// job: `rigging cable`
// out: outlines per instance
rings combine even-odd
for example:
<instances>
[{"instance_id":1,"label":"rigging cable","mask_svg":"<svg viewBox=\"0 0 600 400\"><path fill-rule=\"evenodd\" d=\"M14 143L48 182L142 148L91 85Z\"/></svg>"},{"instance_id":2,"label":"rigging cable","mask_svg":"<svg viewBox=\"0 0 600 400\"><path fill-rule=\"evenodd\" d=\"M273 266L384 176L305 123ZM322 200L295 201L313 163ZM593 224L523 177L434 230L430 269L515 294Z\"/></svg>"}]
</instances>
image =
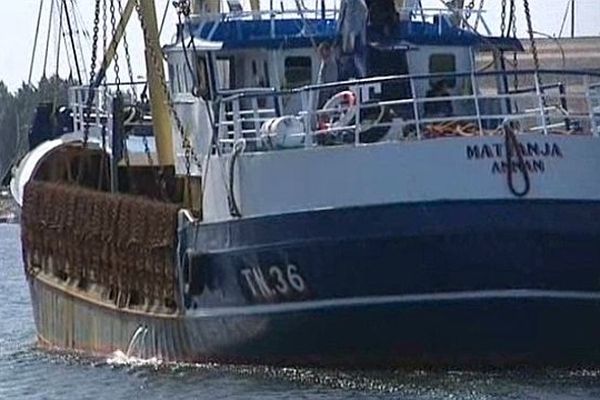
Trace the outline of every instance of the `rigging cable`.
<instances>
[{"instance_id":1,"label":"rigging cable","mask_svg":"<svg viewBox=\"0 0 600 400\"><path fill-rule=\"evenodd\" d=\"M195 44L195 38L189 23L189 17L191 13L190 5L188 1L179 1L177 14L179 25L180 37L186 63L190 73L193 85L192 95L198 98L201 98L199 77L192 67L185 42L185 37L184 26L187 26L190 36L190 40L195 61L198 60L197 50ZM182 144L186 153L186 161L185 165L186 169L187 187L187 193L191 205L192 200L191 169L190 154L189 150L191 146L189 135L185 135L185 142ZM182 19L182 13L186 17L185 25Z\"/></svg>"},{"instance_id":2,"label":"rigging cable","mask_svg":"<svg viewBox=\"0 0 600 400\"><path fill-rule=\"evenodd\" d=\"M65 53L67 61L69 68L70 78L72 81L73 71L73 65L71 61L72 54L70 53L68 40L67 38L68 34L69 33L65 32L64 25L65 24L61 23L61 28L58 34L58 39L60 43L61 39L64 45ZM64 13L65 11L63 6L63 8L61 18L65 19L64 18Z\"/></svg>"},{"instance_id":3,"label":"rigging cable","mask_svg":"<svg viewBox=\"0 0 600 400\"><path fill-rule=\"evenodd\" d=\"M67 5L66 0L62 0L64 6L66 22L67 22L68 32L73 55L74 62L78 79L79 85L83 84L81 73L79 66L73 33L72 26L69 14L69 10Z\"/></svg>"},{"instance_id":4,"label":"rigging cable","mask_svg":"<svg viewBox=\"0 0 600 400\"><path fill-rule=\"evenodd\" d=\"M534 63L534 77L537 90L538 94L541 99L541 110L540 110L545 126L547 118L546 111L547 102L545 97L543 85L542 80L540 76L540 63L536 40L535 40L533 27L530 9L529 0L524 0L524 7L529 39Z\"/></svg>"},{"instance_id":5,"label":"rigging cable","mask_svg":"<svg viewBox=\"0 0 600 400\"><path fill-rule=\"evenodd\" d=\"M509 21L507 29L507 35L505 36L509 37L509 32L514 32L512 31L516 29L516 7L515 0L510 0ZM516 39L516 34L514 36Z\"/></svg>"},{"instance_id":6,"label":"rigging cable","mask_svg":"<svg viewBox=\"0 0 600 400\"><path fill-rule=\"evenodd\" d=\"M477 31L479 24L479 23L482 18L481 16L482 16L484 4L484 0L481 0L479 5L477 17L476 17L473 29L476 31Z\"/></svg>"},{"instance_id":7,"label":"rigging cable","mask_svg":"<svg viewBox=\"0 0 600 400\"><path fill-rule=\"evenodd\" d=\"M191 28L189 21L191 10L187 1L180 1L178 4L178 15L179 23L182 28L180 31L180 36L187 66L190 70L194 80L197 76L191 66L184 41L184 33L183 26L185 25L188 29L194 59L198 59L198 55L195 43L194 33ZM229 171L229 184L223 172L222 174L223 184L225 185L230 215L237 217L241 217L241 213L237 204L233 190L234 176L233 172L236 160L232 160L232 164ZM212 151L209 151L206 157L204 168L201 168L201 164L196 155L192 152L191 149L186 149L186 167L189 168L190 164L189 157L191 156L198 167L203 173L202 186L200 196L200 201L202 205L207 180L206 178L210 165ZM213 146L219 157L222 157L221 148L218 143L218 131L214 128L211 136L210 145ZM208 108L207 115L211 126L215 127L212 108ZM181 20L181 13L185 18L185 24L183 25ZM192 95L201 98L198 91ZM188 138L187 145L191 146ZM237 154L231 156L237 158ZM242 145L245 149L246 144Z\"/></svg>"},{"instance_id":8,"label":"rigging cable","mask_svg":"<svg viewBox=\"0 0 600 400\"><path fill-rule=\"evenodd\" d=\"M130 89L136 102L138 97L135 82L129 47L126 30L124 30L122 39L125 57L126 63L127 68L130 81ZM122 1L118 0L117 5L118 3L118 11L122 19L123 12Z\"/></svg>"},{"instance_id":9,"label":"rigging cable","mask_svg":"<svg viewBox=\"0 0 600 400\"><path fill-rule=\"evenodd\" d=\"M562 38L563 33L564 29L566 26L567 19L569 16L571 9L571 4L573 0L568 0L567 3L561 26L558 37L561 38Z\"/></svg>"},{"instance_id":10,"label":"rigging cable","mask_svg":"<svg viewBox=\"0 0 600 400\"><path fill-rule=\"evenodd\" d=\"M184 54L186 61L186 65L190 71L193 80L197 79L197 75L194 71L189 61L189 57L187 53L187 48L184 43L184 33L183 26L187 26L190 37L192 52L194 59L198 59L197 49L195 45L195 38L189 20L191 9L188 2L181 1L177 4L178 8L178 15L179 23L182 28L178 40L181 39ZM210 165L212 150L213 147L216 153L221 157L221 149L218 143L218 131L214 128L210 139L210 146L213 146L208 152L206 158L203 168L197 157L191 150L186 149L186 169L192 164L188 160L191 155L198 168L202 171L203 175L201 182L202 186L200 192L200 204L202 204L206 186L207 179L206 179ZM229 189L232 185L228 185L226 176L222 173L222 178L227 192L229 209L233 210L233 214L240 214L235 199ZM214 127L213 109L208 106L207 113L210 126ZM198 90L194 90L193 96L201 98ZM185 24L181 19L181 13L185 18ZM230 175L231 182L234 178ZM163 17L166 17L166 11Z\"/></svg>"},{"instance_id":11,"label":"rigging cable","mask_svg":"<svg viewBox=\"0 0 600 400\"><path fill-rule=\"evenodd\" d=\"M41 18L43 10L43 6L44 0L40 0L40 4L38 13L34 42L31 59L29 74L28 80L28 84L31 85L33 70L35 59L35 54L36 52L39 35L39 30L41 22Z\"/></svg>"},{"instance_id":12,"label":"rigging cable","mask_svg":"<svg viewBox=\"0 0 600 400\"><path fill-rule=\"evenodd\" d=\"M87 48L89 49L91 40L90 39L90 34L85 25L85 21L77 4L75 0L70 0L71 4L71 9L73 13L73 22L77 35L77 48L79 52L81 59L81 74L85 77L89 76L85 59L84 55L85 53L82 41L81 36L86 40Z\"/></svg>"},{"instance_id":13,"label":"rigging cable","mask_svg":"<svg viewBox=\"0 0 600 400\"><path fill-rule=\"evenodd\" d=\"M501 37L505 37L509 35L508 34L506 27L507 7L507 0L502 0L501 5L501 24L500 31Z\"/></svg>"},{"instance_id":14,"label":"rigging cable","mask_svg":"<svg viewBox=\"0 0 600 400\"><path fill-rule=\"evenodd\" d=\"M164 26L168 12L169 7L171 4L171 2L167 1L163 13L161 23L161 25L159 29L159 41L162 34ZM148 84L146 83L142 89L141 97L147 96L146 94L148 90ZM174 7L178 7L180 2L174 1L173 4ZM136 0L136 4L137 2L139 0Z\"/></svg>"},{"instance_id":15,"label":"rigging cable","mask_svg":"<svg viewBox=\"0 0 600 400\"><path fill-rule=\"evenodd\" d=\"M99 161L99 167L98 182L97 186L98 190L102 190L105 182L111 182L110 169L106 168L107 154L107 123L106 119L102 121L101 131L102 149L102 154ZM120 81L120 77L119 73L120 69L118 61L118 49L115 48L114 55L113 54L116 88L116 96L121 96ZM111 34L113 38L116 36L116 30L117 26L116 17L115 0L110 0L110 12ZM107 51L105 47L105 58ZM106 29L105 34L106 36Z\"/></svg>"},{"instance_id":16,"label":"rigging cable","mask_svg":"<svg viewBox=\"0 0 600 400\"><path fill-rule=\"evenodd\" d=\"M160 43L151 43L151 39L145 19L143 10L139 0L135 0L135 7L142 30L143 35L149 55L152 68L154 68L156 73L159 78L159 82L167 103L171 116L175 121L178 130L181 136L183 144L188 143L184 131L183 123L180 118L175 109L173 103L164 75L158 68L164 60L162 51L160 48ZM166 187L167 183L165 178L164 169L159 166L160 170L152 169L155 181L158 187L162 199L170 199ZM148 147L146 146L145 150L148 158L152 166L152 156ZM141 95L147 102L146 90L148 86L147 83ZM186 155L186 164L190 164L188 148L186 148L185 157ZM159 52L156 51L155 46L159 48ZM156 38L158 42L161 40Z\"/></svg>"},{"instance_id":17,"label":"rigging cable","mask_svg":"<svg viewBox=\"0 0 600 400\"><path fill-rule=\"evenodd\" d=\"M165 4L165 8L163 12L163 13L159 30L159 38L162 33L164 26L166 22L167 13L169 8L170 3L167 1Z\"/></svg>"},{"instance_id":18,"label":"rigging cable","mask_svg":"<svg viewBox=\"0 0 600 400\"><path fill-rule=\"evenodd\" d=\"M518 57L517 51L513 51L513 70L514 74L513 81L513 88L516 93L519 90ZM516 5L515 0L511 0L511 17L512 25L511 30L513 39L517 40L517 24ZM519 113L519 105L517 101L514 102L515 110Z\"/></svg>"},{"instance_id":19,"label":"rigging cable","mask_svg":"<svg viewBox=\"0 0 600 400\"><path fill-rule=\"evenodd\" d=\"M186 18L186 22L189 15L187 7L182 9L178 9L177 13L179 26L180 36L185 62L190 74L192 81L193 85L193 89L192 94L196 97L200 97L200 84L198 74L195 72L190 60L187 47L185 43L185 36L184 27L187 26L190 37L190 43L193 47L193 51L195 59L197 59L196 49L194 41L195 39L191 28L189 23L187 22L184 23L182 19L182 13Z\"/></svg>"},{"instance_id":20,"label":"rigging cable","mask_svg":"<svg viewBox=\"0 0 600 400\"><path fill-rule=\"evenodd\" d=\"M94 101L95 93L94 88L96 76L97 50L98 46L99 26L100 12L101 0L96 0L95 3L94 17L92 50L90 71L89 88L86 103L84 119L85 117L84 132L84 148L87 147L89 136L90 123L88 122L90 109ZM78 175L78 183L80 177ZM79 172L81 173L81 168Z\"/></svg>"},{"instance_id":21,"label":"rigging cable","mask_svg":"<svg viewBox=\"0 0 600 400\"><path fill-rule=\"evenodd\" d=\"M61 43L63 24L63 15L64 9L62 3L56 2L59 7L59 17L58 38L57 42L56 57L55 76L57 79L57 83L53 95L53 115L56 111L57 106L59 93L58 92L58 86L60 82L58 78L59 76L60 61Z\"/></svg>"},{"instance_id":22,"label":"rigging cable","mask_svg":"<svg viewBox=\"0 0 600 400\"><path fill-rule=\"evenodd\" d=\"M43 75L41 75L45 78L46 76L47 64L49 52L50 44L50 37L52 29L52 23L54 11L55 1L51 0L50 13L48 20L48 24L46 42L46 46L44 58L43 71Z\"/></svg>"},{"instance_id":23,"label":"rigging cable","mask_svg":"<svg viewBox=\"0 0 600 400\"><path fill-rule=\"evenodd\" d=\"M122 136L118 138L121 142L122 156L125 162L128 182L130 191L134 193L136 192L136 184L131 172L131 164L127 140L128 136L123 127L123 118L121 117L118 121L122 128L121 130ZM136 86L134 82L134 77L126 30L125 28L122 39L126 63L130 82L130 89L133 97L132 112L135 113L137 104L138 95ZM147 137L143 134L142 139L144 150L147 155L149 154L149 164L151 167L153 162ZM118 10L120 18L123 19L123 12L122 1L118 0ZM143 109L141 113L143 120ZM121 96L121 102L123 96Z\"/></svg>"},{"instance_id":24,"label":"rigging cable","mask_svg":"<svg viewBox=\"0 0 600 400\"><path fill-rule=\"evenodd\" d=\"M83 47L81 37L83 33L84 38L88 39L88 45L89 43L89 32L85 29L85 25L82 18L77 6L75 0L70 0L71 6L71 11L73 19L73 23L77 40L77 49L79 53L80 57L78 59L81 63L81 73L82 77L87 77L88 73L86 64L85 59L83 56L85 53Z\"/></svg>"}]
</instances>

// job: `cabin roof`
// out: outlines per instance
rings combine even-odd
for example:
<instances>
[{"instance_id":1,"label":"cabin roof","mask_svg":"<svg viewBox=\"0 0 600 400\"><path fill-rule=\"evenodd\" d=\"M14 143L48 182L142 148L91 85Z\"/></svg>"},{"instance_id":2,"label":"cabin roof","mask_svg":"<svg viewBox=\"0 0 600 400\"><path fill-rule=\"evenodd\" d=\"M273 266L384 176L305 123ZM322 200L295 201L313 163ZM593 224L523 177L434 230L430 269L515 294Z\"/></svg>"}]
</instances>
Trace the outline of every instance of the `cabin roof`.
<instances>
[{"instance_id":1,"label":"cabin roof","mask_svg":"<svg viewBox=\"0 0 600 400\"><path fill-rule=\"evenodd\" d=\"M247 19L208 21L196 24L191 30L197 40L220 42L218 47L224 49L242 49L263 48L267 49L282 48L300 48L309 47L324 41L334 42L338 37L336 19L306 19L295 18L291 19L269 19L257 20ZM403 21L398 24L390 37L383 38L372 30L368 30L369 41L395 43L402 42L416 45L471 46L486 49L495 47L504 50L522 51L520 40L509 38L487 37L444 23L438 24L416 21Z\"/></svg>"}]
</instances>

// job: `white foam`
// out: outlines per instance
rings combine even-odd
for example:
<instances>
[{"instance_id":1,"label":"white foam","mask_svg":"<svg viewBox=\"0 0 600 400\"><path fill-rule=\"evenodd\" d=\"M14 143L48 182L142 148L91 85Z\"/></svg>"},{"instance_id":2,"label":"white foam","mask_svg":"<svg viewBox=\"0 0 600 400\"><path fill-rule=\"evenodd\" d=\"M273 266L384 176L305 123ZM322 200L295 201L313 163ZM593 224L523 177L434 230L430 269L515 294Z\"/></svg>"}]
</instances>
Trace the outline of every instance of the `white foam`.
<instances>
[{"instance_id":1,"label":"white foam","mask_svg":"<svg viewBox=\"0 0 600 400\"><path fill-rule=\"evenodd\" d=\"M146 366L154 367L158 367L163 366L165 362L155 357L146 359L130 356L119 350L117 350L108 357L106 361L108 365L117 366L148 367Z\"/></svg>"}]
</instances>

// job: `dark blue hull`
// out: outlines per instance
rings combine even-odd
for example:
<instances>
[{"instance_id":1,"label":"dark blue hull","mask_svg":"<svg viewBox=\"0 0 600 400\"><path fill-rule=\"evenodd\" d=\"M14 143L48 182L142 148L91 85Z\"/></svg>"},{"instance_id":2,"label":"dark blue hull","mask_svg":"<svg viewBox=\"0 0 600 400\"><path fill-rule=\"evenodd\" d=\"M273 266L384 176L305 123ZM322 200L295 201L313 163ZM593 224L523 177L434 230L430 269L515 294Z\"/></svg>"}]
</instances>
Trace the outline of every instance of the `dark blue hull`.
<instances>
[{"instance_id":1,"label":"dark blue hull","mask_svg":"<svg viewBox=\"0 0 600 400\"><path fill-rule=\"evenodd\" d=\"M352 368L372 367L425 366L596 365L600 359L600 350L597 342L600 332L597 321L590 318L600 312L599 302L549 298L506 297L446 301L406 302L333 308L317 308L309 310L277 313L260 316L238 316L221 319L220 328L230 328L231 332L223 331L219 343L230 334L232 340L229 346L214 349L206 354L197 354L195 358L235 363L239 362L284 365L321 365ZM255 335L239 342L239 329L253 331L256 326L262 327ZM207 317L203 323L211 329L215 320ZM202 322L198 321L197 328L202 331Z\"/></svg>"},{"instance_id":2,"label":"dark blue hull","mask_svg":"<svg viewBox=\"0 0 600 400\"><path fill-rule=\"evenodd\" d=\"M366 365L431 364L600 363L600 263L600 203L507 201L396 205L338 210L329 210L235 221L218 224L190 226L181 236L183 247L199 258L188 262L191 270L186 298L189 318L219 322L221 328L218 350L213 352L208 344L209 358L270 363ZM295 273L301 276L304 290L293 290ZM293 267L291 281L285 268Z\"/></svg>"},{"instance_id":3,"label":"dark blue hull","mask_svg":"<svg viewBox=\"0 0 600 400\"><path fill-rule=\"evenodd\" d=\"M413 366L496 366L530 364L566 366L600 365L600 203L508 201L396 205L338 210L325 210L281 216L247 219L215 224L193 224L180 229L180 255L183 271L183 303L187 307L184 314L161 315L118 307L111 303L94 300L75 287L44 273L31 277L32 304L41 343L103 355L118 350L142 357L155 357L168 361L215 362L334 366L349 368Z\"/></svg>"}]
</instances>

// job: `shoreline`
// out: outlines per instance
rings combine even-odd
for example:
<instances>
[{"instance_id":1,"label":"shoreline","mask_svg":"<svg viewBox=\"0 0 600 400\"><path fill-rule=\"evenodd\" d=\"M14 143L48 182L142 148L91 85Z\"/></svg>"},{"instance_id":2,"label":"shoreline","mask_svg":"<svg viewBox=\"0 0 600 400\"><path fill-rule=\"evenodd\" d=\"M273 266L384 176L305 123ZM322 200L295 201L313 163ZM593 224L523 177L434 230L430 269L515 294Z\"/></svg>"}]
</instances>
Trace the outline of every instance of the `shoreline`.
<instances>
[{"instance_id":1,"label":"shoreline","mask_svg":"<svg viewBox=\"0 0 600 400\"><path fill-rule=\"evenodd\" d=\"M8 189L2 188L0 191L0 223L13 223L18 222L19 216L17 207L15 203L10 196Z\"/></svg>"}]
</instances>

